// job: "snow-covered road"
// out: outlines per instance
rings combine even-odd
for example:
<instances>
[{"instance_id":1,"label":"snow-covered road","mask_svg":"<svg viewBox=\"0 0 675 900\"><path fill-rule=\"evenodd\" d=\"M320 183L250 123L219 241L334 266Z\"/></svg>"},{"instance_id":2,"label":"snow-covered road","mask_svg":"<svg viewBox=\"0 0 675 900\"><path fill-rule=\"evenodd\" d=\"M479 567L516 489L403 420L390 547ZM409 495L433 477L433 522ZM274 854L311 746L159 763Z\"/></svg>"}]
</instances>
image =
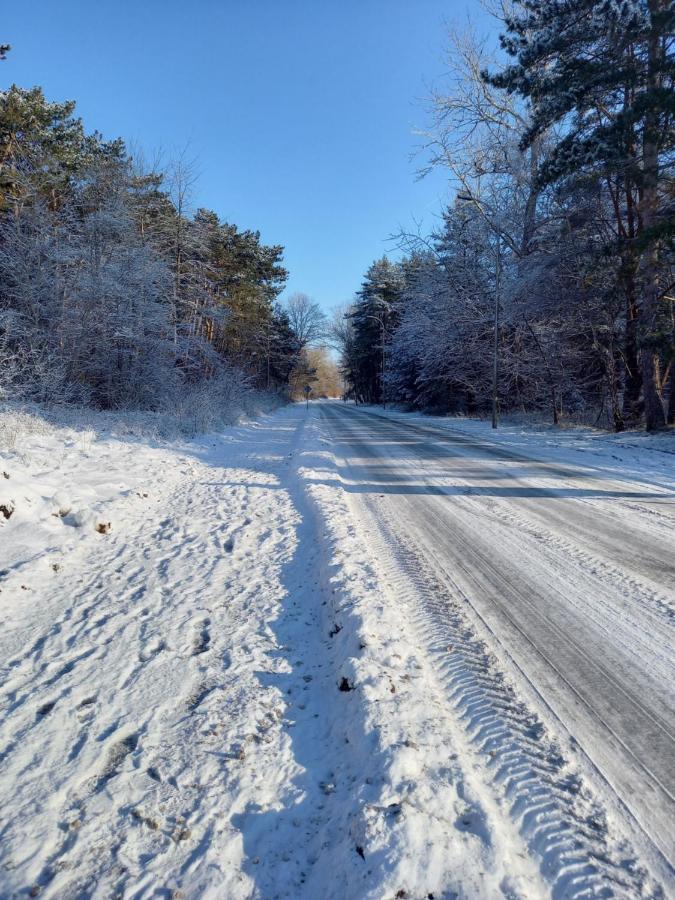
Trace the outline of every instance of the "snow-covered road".
<instances>
[{"instance_id":1,"label":"snow-covered road","mask_svg":"<svg viewBox=\"0 0 675 900\"><path fill-rule=\"evenodd\" d=\"M444 597L463 602L489 647L513 672L518 689L530 694L534 709L544 704L570 737L567 752L581 752L611 787L618 808L624 805L651 843L671 862L675 859L673 822L675 785L675 715L673 710L675 585L675 494L672 483L620 479L599 469L596 460L559 461L549 455L527 457L507 445L493 444L447 428L394 418L335 404L324 407L346 490L355 496L390 555L407 560L413 577L433 576L441 592L421 604L420 614L439 642L453 634L452 606L445 607Z\"/></svg>"},{"instance_id":2,"label":"snow-covered road","mask_svg":"<svg viewBox=\"0 0 675 900\"><path fill-rule=\"evenodd\" d=\"M673 710L673 458L667 449L568 446L557 434L549 440L476 432L477 425L366 411L334 402L292 406L223 433L189 441L163 441L128 433L104 417L87 428L0 416L0 512L0 599L0 897L296 898L322 900L417 898L664 897L672 887Z\"/></svg>"}]
</instances>

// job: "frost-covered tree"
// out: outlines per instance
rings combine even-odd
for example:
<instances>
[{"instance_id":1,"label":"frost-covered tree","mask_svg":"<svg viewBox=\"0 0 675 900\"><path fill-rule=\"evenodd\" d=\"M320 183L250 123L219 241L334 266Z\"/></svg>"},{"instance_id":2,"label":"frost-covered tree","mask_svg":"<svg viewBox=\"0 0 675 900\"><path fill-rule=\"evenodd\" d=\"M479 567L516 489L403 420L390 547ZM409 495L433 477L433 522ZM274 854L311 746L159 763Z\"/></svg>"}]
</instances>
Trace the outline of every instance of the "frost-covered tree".
<instances>
[{"instance_id":1,"label":"frost-covered tree","mask_svg":"<svg viewBox=\"0 0 675 900\"><path fill-rule=\"evenodd\" d=\"M639 349L646 427L659 429L665 422L661 369L669 352L664 299L668 286L664 279L663 255L667 236L672 234L672 170L675 141L673 126L675 6L668 0L549 0L515 0L501 44L514 61L499 72L485 73L486 83L527 99L532 109L531 122L523 132L520 146L529 148L555 125L559 136L539 166L540 182L553 183L583 173L604 180L628 232L620 236L630 242L630 254L623 254L627 277L639 277L640 295L628 315ZM630 266L631 253L637 264Z\"/></svg>"},{"instance_id":2,"label":"frost-covered tree","mask_svg":"<svg viewBox=\"0 0 675 900\"><path fill-rule=\"evenodd\" d=\"M15 86L0 94L0 393L46 400L93 403L97 406L188 409L190 396L198 409L207 410L209 389L216 405L252 387L285 389L298 356L298 343L286 315L274 305L286 279L281 246L265 247L256 231L241 231L209 210L189 209L189 172L180 165L164 173L133 161L122 141L105 142L98 134L88 135L74 113L74 103L48 103L40 89L24 90Z\"/></svg>"},{"instance_id":3,"label":"frost-covered tree","mask_svg":"<svg viewBox=\"0 0 675 900\"><path fill-rule=\"evenodd\" d=\"M350 354L343 357L343 369L349 393L359 402L374 403L383 401L386 387L388 346L393 332L399 321L399 306L403 285L402 273L399 266L383 257L369 267L360 290L348 315L350 322Z\"/></svg>"},{"instance_id":4,"label":"frost-covered tree","mask_svg":"<svg viewBox=\"0 0 675 900\"><path fill-rule=\"evenodd\" d=\"M0 281L2 285L0 332L5 357L12 367L12 382L20 384L24 394L48 400L76 399L106 408L129 406L146 407L159 406L170 391L176 375L170 350L168 311L164 298L169 287L169 273L165 263L143 244L120 197L109 196L96 207L83 211L74 203L53 211L42 205L8 220L0 237Z\"/></svg>"},{"instance_id":5,"label":"frost-covered tree","mask_svg":"<svg viewBox=\"0 0 675 900\"><path fill-rule=\"evenodd\" d=\"M404 283L400 305L399 324L392 337L390 379L392 395L414 406L441 412L479 412L489 400L493 319L493 297L490 286L494 256L490 240L490 231L483 219L459 202L445 212L442 229L430 240L425 250L411 254L401 265Z\"/></svg>"},{"instance_id":6,"label":"frost-covered tree","mask_svg":"<svg viewBox=\"0 0 675 900\"><path fill-rule=\"evenodd\" d=\"M435 89L430 99L431 126L422 133L426 162L422 169L422 175L436 166L447 170L459 194L476 198L476 210L494 235L499 234L515 255L524 256L535 246L539 227L546 219L546 197L537 176L538 164L548 137L544 132L526 148L519 146L521 133L530 126L530 111L527 103L489 84L482 76L483 68L494 63L494 55L482 40L471 30L451 33L447 55L447 87Z\"/></svg>"}]
</instances>

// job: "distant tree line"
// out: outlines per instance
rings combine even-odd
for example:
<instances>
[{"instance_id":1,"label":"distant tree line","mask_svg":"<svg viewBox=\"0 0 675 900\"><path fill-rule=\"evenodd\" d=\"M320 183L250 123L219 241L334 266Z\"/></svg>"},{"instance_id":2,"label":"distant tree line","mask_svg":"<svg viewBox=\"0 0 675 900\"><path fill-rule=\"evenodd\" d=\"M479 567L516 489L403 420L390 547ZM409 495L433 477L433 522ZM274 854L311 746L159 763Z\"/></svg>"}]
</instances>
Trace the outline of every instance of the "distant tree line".
<instances>
[{"instance_id":1,"label":"distant tree line","mask_svg":"<svg viewBox=\"0 0 675 900\"><path fill-rule=\"evenodd\" d=\"M432 97L432 122L425 139L430 166L445 166L457 191L434 235L400 234L404 257L395 264L383 258L372 265L354 302L334 323L348 393L359 401L377 403L385 399L440 412L485 413L490 409L497 310L498 400L501 411L546 410L556 422L565 415L609 425L618 431L641 423L654 430L675 422L673 237L675 230L674 147L675 5L669 0L576 0L572 2L516 0L500 20L502 56L497 63L472 34L453 35L449 60L452 88Z\"/></svg>"},{"instance_id":2,"label":"distant tree line","mask_svg":"<svg viewBox=\"0 0 675 900\"><path fill-rule=\"evenodd\" d=\"M226 403L234 391L250 388L286 392L307 344L316 339L322 316L311 300L300 331L278 299L287 277L280 246L264 246L258 232L239 229L208 209L188 210L191 168L180 159L161 172L132 157L122 140L106 141L98 133L87 134L72 102L50 103L39 88L25 89L14 86L0 93L0 396L88 404L104 408L173 409L208 393L214 403Z\"/></svg>"}]
</instances>

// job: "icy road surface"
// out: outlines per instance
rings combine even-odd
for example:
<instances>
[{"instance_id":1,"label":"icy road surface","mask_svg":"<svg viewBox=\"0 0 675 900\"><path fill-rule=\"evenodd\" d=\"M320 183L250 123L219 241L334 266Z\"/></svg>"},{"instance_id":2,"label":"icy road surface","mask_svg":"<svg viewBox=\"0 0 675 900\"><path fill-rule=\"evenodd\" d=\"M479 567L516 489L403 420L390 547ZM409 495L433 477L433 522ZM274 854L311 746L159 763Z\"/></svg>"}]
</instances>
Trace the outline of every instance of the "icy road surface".
<instances>
[{"instance_id":1,"label":"icy road surface","mask_svg":"<svg viewBox=\"0 0 675 900\"><path fill-rule=\"evenodd\" d=\"M412 568L431 575L456 598L465 601L497 646L570 734L570 747L585 754L654 845L671 863L675 858L675 716L672 691L675 684L674 606L675 588L675 496L671 484L622 480L598 467L574 461L529 458L506 444L495 444L449 428L394 419L334 403L324 407L345 487L368 511L373 526L393 554L408 559ZM445 611L433 596L431 615L442 630Z\"/></svg>"}]
</instances>

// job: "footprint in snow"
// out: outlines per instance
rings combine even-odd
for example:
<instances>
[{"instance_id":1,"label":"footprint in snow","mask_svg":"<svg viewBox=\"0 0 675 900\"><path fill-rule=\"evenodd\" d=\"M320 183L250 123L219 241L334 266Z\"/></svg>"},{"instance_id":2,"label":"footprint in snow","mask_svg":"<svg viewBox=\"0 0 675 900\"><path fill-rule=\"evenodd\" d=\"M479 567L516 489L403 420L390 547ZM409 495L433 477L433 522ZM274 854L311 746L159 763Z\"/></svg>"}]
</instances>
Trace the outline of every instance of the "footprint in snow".
<instances>
[{"instance_id":1,"label":"footprint in snow","mask_svg":"<svg viewBox=\"0 0 675 900\"><path fill-rule=\"evenodd\" d=\"M202 683L195 686L186 699L185 703L186 707L189 712L194 712L208 696L212 693L215 688L214 685L210 685Z\"/></svg>"},{"instance_id":2,"label":"footprint in snow","mask_svg":"<svg viewBox=\"0 0 675 900\"><path fill-rule=\"evenodd\" d=\"M128 735L110 747L104 766L99 778L97 787L100 789L108 781L117 774L122 764L128 755L137 749L139 737L137 733L133 733Z\"/></svg>"},{"instance_id":3,"label":"footprint in snow","mask_svg":"<svg viewBox=\"0 0 675 900\"><path fill-rule=\"evenodd\" d=\"M210 619L206 618L202 622L200 630L194 639L192 654L194 656L207 652L210 648L210 630L209 632Z\"/></svg>"},{"instance_id":4,"label":"footprint in snow","mask_svg":"<svg viewBox=\"0 0 675 900\"><path fill-rule=\"evenodd\" d=\"M36 714L36 718L41 719L48 715L52 711L56 705L56 701L51 701L43 704L38 708Z\"/></svg>"},{"instance_id":5,"label":"footprint in snow","mask_svg":"<svg viewBox=\"0 0 675 900\"><path fill-rule=\"evenodd\" d=\"M86 697L80 701L76 708L76 712L78 720L83 723L93 718L95 711L94 707L96 700L96 696L89 696L91 697Z\"/></svg>"}]
</instances>

